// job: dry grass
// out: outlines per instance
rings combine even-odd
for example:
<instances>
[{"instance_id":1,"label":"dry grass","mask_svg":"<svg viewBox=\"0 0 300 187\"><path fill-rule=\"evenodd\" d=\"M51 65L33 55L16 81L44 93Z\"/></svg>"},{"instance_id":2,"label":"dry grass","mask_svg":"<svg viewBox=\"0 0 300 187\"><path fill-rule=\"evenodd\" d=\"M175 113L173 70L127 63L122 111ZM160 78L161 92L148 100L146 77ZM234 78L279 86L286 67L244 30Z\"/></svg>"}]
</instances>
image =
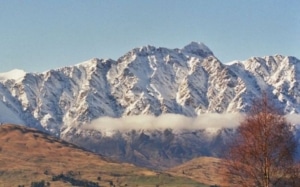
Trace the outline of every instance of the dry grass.
<instances>
[{"instance_id":1,"label":"dry grass","mask_svg":"<svg viewBox=\"0 0 300 187\"><path fill-rule=\"evenodd\" d=\"M226 169L226 165L224 161L224 160L218 158L208 157L201 157L189 161L183 164L176 167L170 169L170 170L167 171L172 174L176 174L180 176L188 177L202 183L210 185L216 185L224 187L228 186L232 187L236 187L240 186L236 183L234 179L226 177L227 176L228 176Z\"/></svg>"},{"instance_id":2,"label":"dry grass","mask_svg":"<svg viewBox=\"0 0 300 187\"><path fill-rule=\"evenodd\" d=\"M20 126L12 125L2 125L0 128L0 186L16 186L21 185L30 186L31 182L44 180L51 183L51 186L72 186L70 184L59 181L52 181L52 177L63 173L79 180L86 180L94 182L98 182L101 186L110 186L110 180L117 186L156 186L157 181L161 180L160 186L202 186L202 185L189 179L155 172L147 169L136 167L130 164L113 162L93 153L85 151L73 145L32 129Z\"/></svg>"}]
</instances>

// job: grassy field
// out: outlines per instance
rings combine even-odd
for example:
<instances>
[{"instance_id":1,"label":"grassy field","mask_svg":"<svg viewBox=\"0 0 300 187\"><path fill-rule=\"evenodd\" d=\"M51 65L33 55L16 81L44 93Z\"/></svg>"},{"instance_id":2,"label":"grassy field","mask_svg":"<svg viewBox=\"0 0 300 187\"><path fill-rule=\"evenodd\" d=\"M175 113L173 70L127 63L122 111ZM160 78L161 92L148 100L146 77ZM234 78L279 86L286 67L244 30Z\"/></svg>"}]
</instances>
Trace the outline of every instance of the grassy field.
<instances>
[{"instance_id":1,"label":"grassy field","mask_svg":"<svg viewBox=\"0 0 300 187\"><path fill-rule=\"evenodd\" d=\"M141 186L145 187L149 186L162 187L180 186L191 187L208 187L195 180L182 176L175 173L162 173L149 170L145 168L140 168L130 164L114 162L103 157L83 150L71 144L57 139L32 129L14 125L2 125L0 128L0 186L6 187L22 185L26 186L30 186L32 182L39 182L44 181L45 184L49 183L52 186L58 187L75 186L72 182L79 184L86 183L94 184L98 183L101 186Z\"/></svg>"}]
</instances>

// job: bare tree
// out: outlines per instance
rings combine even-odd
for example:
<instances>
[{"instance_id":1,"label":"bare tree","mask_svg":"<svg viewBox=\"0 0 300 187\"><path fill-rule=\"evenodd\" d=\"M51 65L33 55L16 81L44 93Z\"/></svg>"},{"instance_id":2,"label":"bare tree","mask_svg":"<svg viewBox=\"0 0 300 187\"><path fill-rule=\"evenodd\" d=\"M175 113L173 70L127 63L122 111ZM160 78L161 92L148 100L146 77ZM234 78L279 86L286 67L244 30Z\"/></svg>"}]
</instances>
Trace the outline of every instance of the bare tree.
<instances>
[{"instance_id":1,"label":"bare tree","mask_svg":"<svg viewBox=\"0 0 300 187\"><path fill-rule=\"evenodd\" d=\"M293 186L294 179L296 178L295 155L297 144L296 140L293 134L291 125L286 120L284 116L275 108L273 103L269 99L265 93L262 98L254 101L250 111L237 129L234 138L230 144L226 162L228 168L229 176L233 177L241 186L248 187L265 187L288 186Z\"/></svg>"}]
</instances>

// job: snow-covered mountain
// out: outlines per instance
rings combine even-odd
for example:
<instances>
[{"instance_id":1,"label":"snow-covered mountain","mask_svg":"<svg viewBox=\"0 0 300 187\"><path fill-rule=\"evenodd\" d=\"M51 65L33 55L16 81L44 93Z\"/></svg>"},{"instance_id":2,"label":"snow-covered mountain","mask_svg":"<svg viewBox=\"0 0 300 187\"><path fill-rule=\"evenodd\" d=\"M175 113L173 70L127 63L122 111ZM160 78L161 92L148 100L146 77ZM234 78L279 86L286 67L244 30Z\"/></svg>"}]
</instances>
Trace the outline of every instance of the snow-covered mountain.
<instances>
[{"instance_id":1,"label":"snow-covered mountain","mask_svg":"<svg viewBox=\"0 0 300 187\"><path fill-rule=\"evenodd\" d=\"M101 134L87 130L82 130L81 126L103 116L116 117L139 115L153 115L157 116L167 113L181 114L187 116L194 117L206 113L226 113L247 111L253 98L260 96L262 92L266 92L277 100L277 104L287 113L300 113L300 61L294 57L280 55L261 57L254 57L247 60L226 65L220 62L210 49L202 43L193 42L181 49L171 49L149 46L133 49L116 61L109 59L93 59L70 67L66 67L41 73L25 73L19 70L0 74L0 121L7 122L19 123L45 130L53 134L83 145L87 145L82 141L91 142L92 133L96 133L95 137L104 137ZM123 155L128 154L128 150L120 149ZM128 145L127 138L122 138L125 142L123 146ZM136 137L141 137L142 130Z\"/></svg>"}]
</instances>

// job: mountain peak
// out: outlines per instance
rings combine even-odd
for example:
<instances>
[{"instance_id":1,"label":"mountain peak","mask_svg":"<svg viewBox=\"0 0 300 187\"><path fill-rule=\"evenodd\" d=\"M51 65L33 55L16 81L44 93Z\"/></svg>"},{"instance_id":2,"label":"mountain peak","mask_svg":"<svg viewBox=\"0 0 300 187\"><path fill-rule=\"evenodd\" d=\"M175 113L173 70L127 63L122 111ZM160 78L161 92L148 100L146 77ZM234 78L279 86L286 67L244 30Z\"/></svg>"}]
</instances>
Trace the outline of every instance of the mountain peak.
<instances>
[{"instance_id":1,"label":"mountain peak","mask_svg":"<svg viewBox=\"0 0 300 187\"><path fill-rule=\"evenodd\" d=\"M0 80L4 80L11 79L17 80L23 78L26 74L27 73L23 70L18 69L14 69L8 72L2 73L0 73Z\"/></svg>"},{"instance_id":2,"label":"mountain peak","mask_svg":"<svg viewBox=\"0 0 300 187\"><path fill-rule=\"evenodd\" d=\"M182 50L183 51L187 53L189 53L199 56L203 57L212 56L214 55L212 51L204 44L200 42L201 43L197 42L191 42L191 43L185 46Z\"/></svg>"}]
</instances>

